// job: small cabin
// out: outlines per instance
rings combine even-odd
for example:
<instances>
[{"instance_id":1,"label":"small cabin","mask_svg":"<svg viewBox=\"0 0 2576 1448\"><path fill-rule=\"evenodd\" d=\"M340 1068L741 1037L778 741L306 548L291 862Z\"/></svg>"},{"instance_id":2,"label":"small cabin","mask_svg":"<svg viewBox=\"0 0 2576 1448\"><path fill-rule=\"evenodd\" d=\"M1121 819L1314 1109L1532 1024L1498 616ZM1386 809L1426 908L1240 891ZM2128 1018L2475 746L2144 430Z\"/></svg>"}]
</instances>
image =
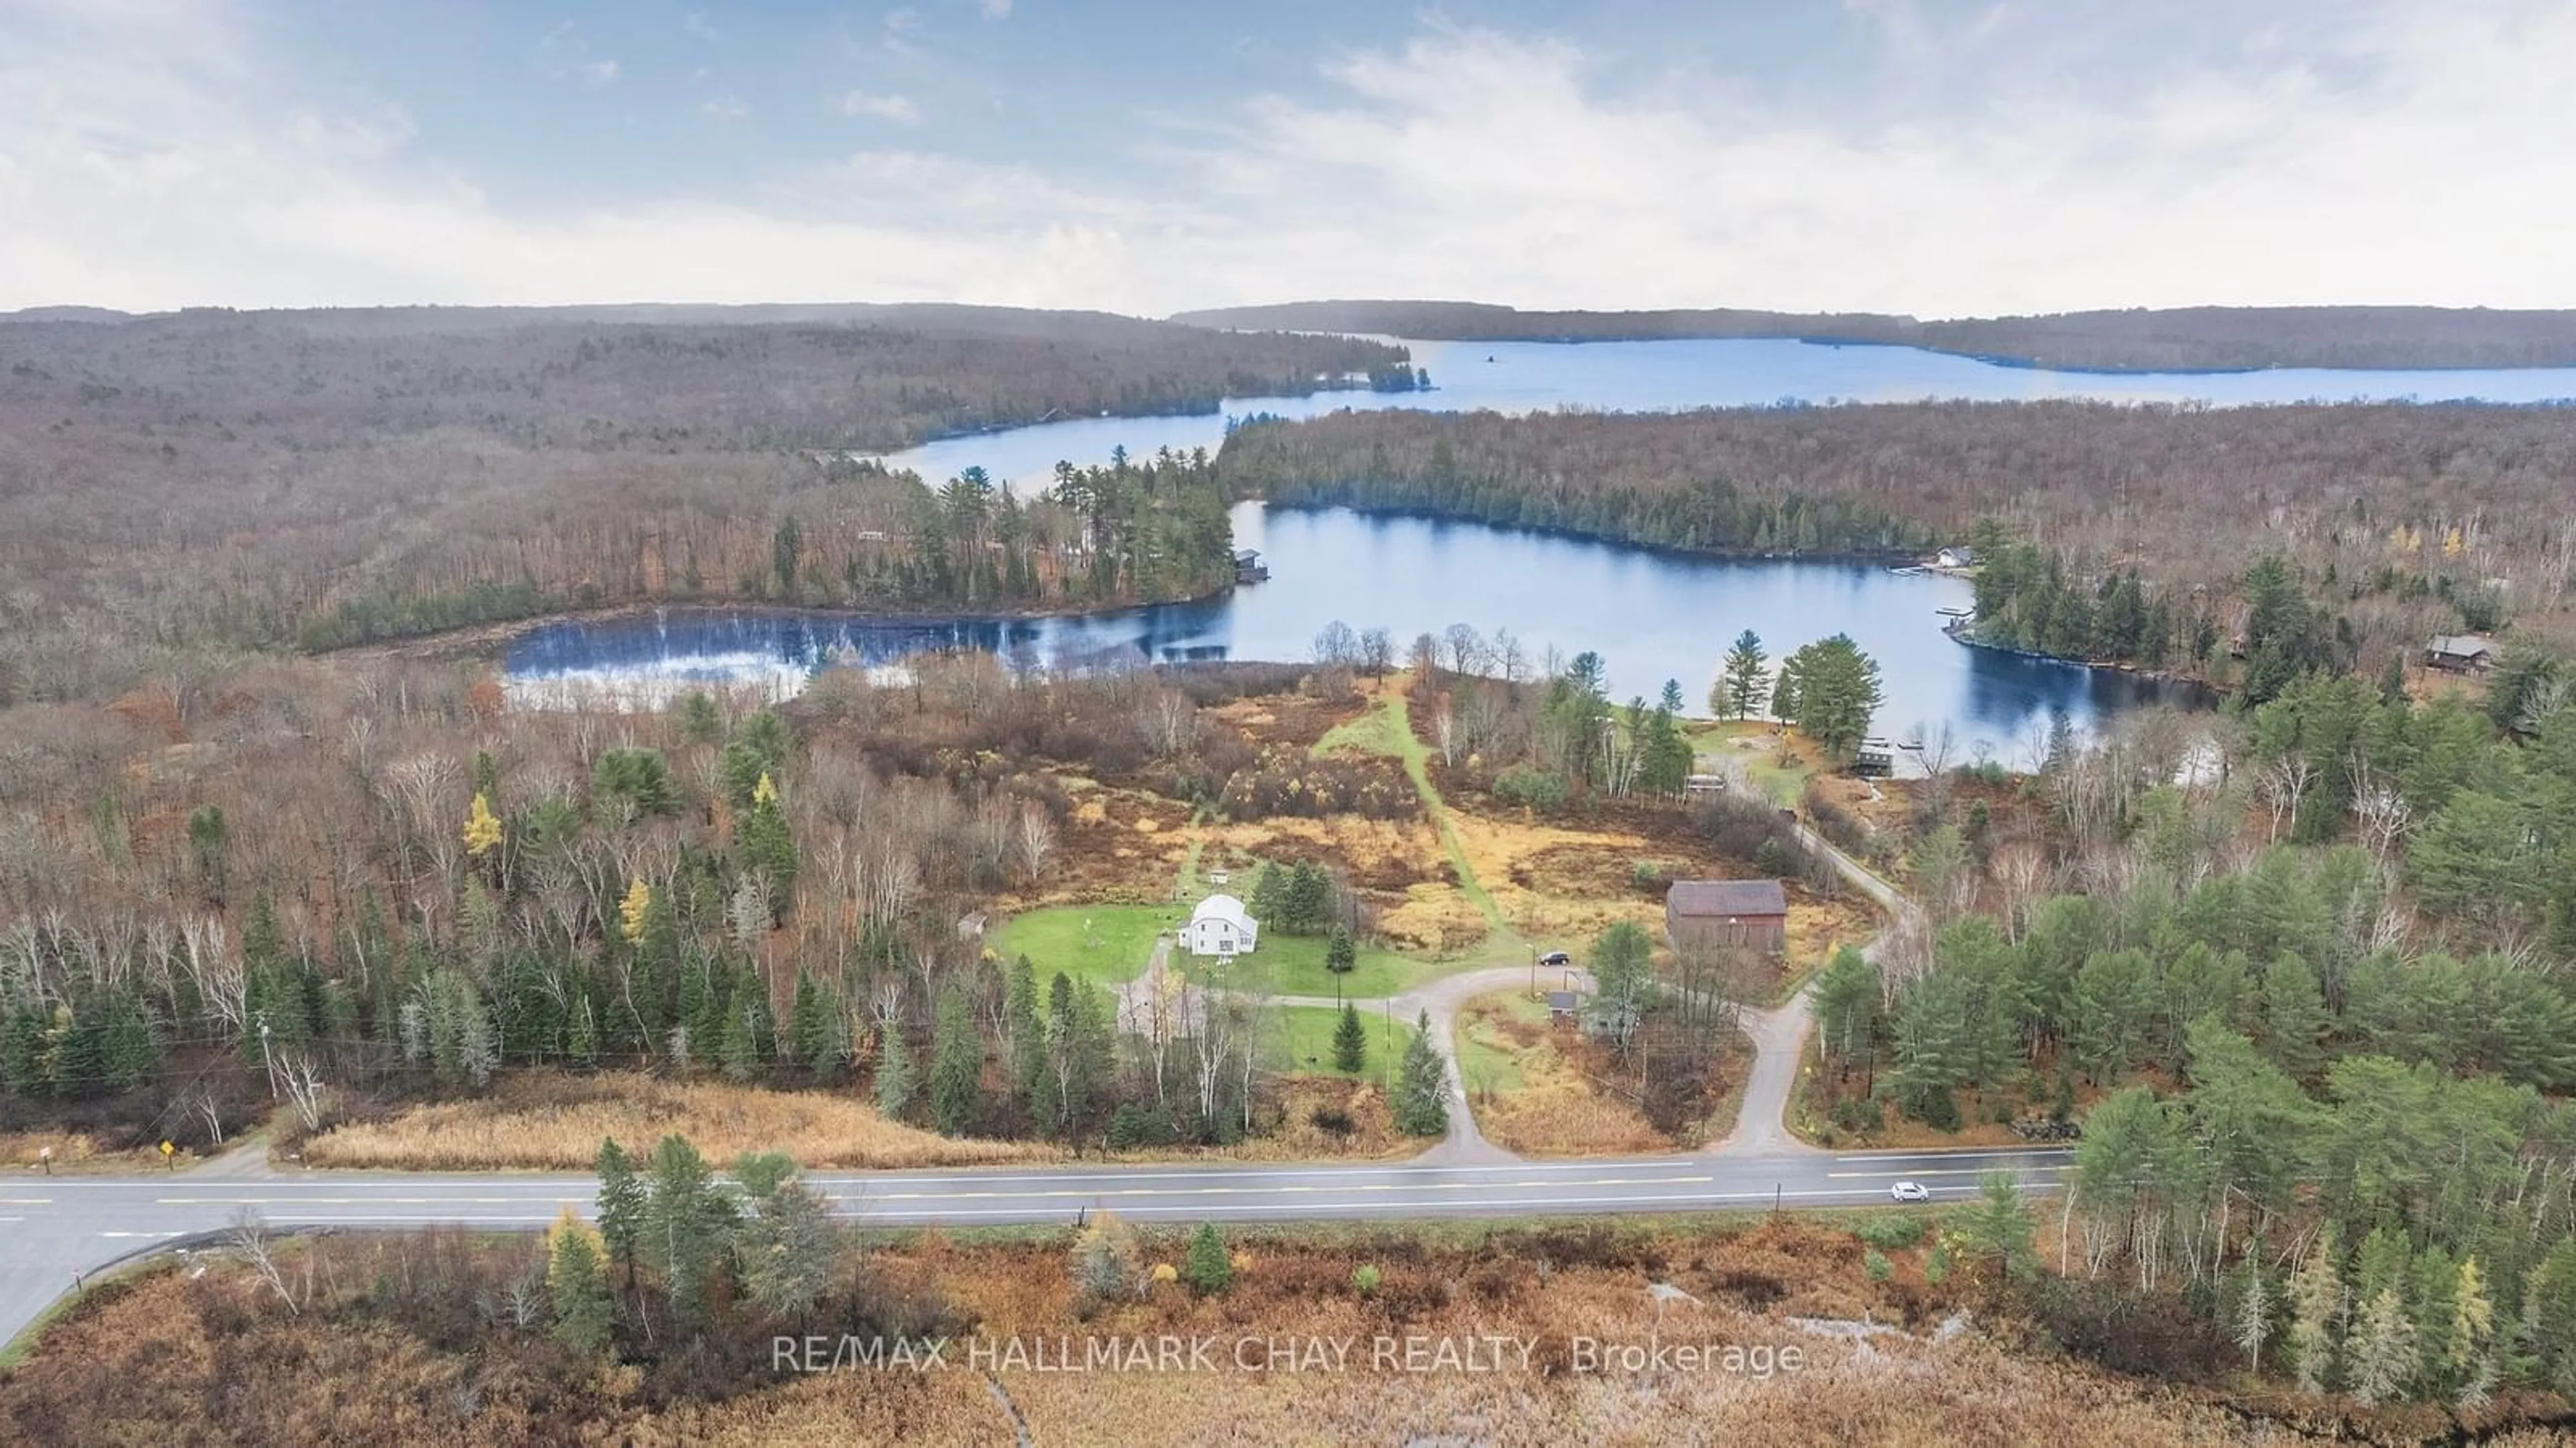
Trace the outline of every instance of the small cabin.
<instances>
[{"instance_id":1,"label":"small cabin","mask_svg":"<svg viewBox=\"0 0 2576 1448\"><path fill-rule=\"evenodd\" d=\"M2454 673L2484 672L2497 662L2499 650L2493 639L2483 635L2461 635L2457 636L2435 636L2429 640L2425 653L2426 667Z\"/></svg>"},{"instance_id":2,"label":"small cabin","mask_svg":"<svg viewBox=\"0 0 2576 1448\"><path fill-rule=\"evenodd\" d=\"M1234 560L1237 583L1252 583L1265 581L1271 576L1268 567L1260 561L1261 556L1257 549L1236 551Z\"/></svg>"},{"instance_id":3,"label":"small cabin","mask_svg":"<svg viewBox=\"0 0 2576 1448\"><path fill-rule=\"evenodd\" d=\"M1777 879L1679 881L1668 887L1666 903L1667 940L1676 951L1752 950L1775 956L1785 949L1787 906L1784 889Z\"/></svg>"},{"instance_id":4,"label":"small cabin","mask_svg":"<svg viewBox=\"0 0 2576 1448\"><path fill-rule=\"evenodd\" d=\"M1881 740L1869 740L1861 743L1855 751L1850 770L1853 775L1865 778L1884 778L1894 774L1894 754L1892 746Z\"/></svg>"},{"instance_id":5,"label":"small cabin","mask_svg":"<svg viewBox=\"0 0 2576 1448\"><path fill-rule=\"evenodd\" d=\"M1247 912L1242 901L1232 895L1220 893L1209 896L1196 907L1181 933L1182 944L1191 955L1229 959L1235 955L1253 951L1257 944L1257 923Z\"/></svg>"},{"instance_id":6,"label":"small cabin","mask_svg":"<svg viewBox=\"0 0 2576 1448\"><path fill-rule=\"evenodd\" d=\"M1967 568L1974 565L1976 556L1972 548L1965 546L1954 546L1940 549L1934 558L1935 566L1947 569Z\"/></svg>"}]
</instances>

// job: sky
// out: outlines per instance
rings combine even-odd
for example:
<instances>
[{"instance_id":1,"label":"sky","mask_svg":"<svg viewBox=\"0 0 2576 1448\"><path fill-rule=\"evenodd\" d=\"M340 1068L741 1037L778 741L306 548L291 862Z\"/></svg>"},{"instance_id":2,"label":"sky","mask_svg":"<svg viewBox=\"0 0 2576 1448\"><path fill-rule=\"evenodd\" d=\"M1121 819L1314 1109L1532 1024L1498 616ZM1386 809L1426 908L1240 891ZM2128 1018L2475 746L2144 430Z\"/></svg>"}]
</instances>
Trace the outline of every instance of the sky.
<instances>
[{"instance_id":1,"label":"sky","mask_svg":"<svg viewBox=\"0 0 2576 1448\"><path fill-rule=\"evenodd\" d=\"M918 0L890 7L791 0L0 0L0 308L938 300L1138 312L1322 297L1440 297L1547 307L1729 306L1950 316L2209 303L2574 306L2576 6L2561 0L1463 0L1415 10L1377 0Z\"/></svg>"}]
</instances>

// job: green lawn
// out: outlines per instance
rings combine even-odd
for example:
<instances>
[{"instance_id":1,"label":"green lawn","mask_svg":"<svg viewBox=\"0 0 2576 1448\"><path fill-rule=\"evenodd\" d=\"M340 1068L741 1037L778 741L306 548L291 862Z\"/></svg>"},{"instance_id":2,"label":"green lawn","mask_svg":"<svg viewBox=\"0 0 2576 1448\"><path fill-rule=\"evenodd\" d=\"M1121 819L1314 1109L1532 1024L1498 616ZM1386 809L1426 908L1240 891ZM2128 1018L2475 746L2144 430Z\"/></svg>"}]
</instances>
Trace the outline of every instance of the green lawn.
<instances>
[{"instance_id":1,"label":"green lawn","mask_svg":"<svg viewBox=\"0 0 2576 1448\"><path fill-rule=\"evenodd\" d=\"M1118 985L1138 978L1148 965L1156 933L1180 924L1187 912L1177 905L1083 905L1045 908L1016 915L992 934L989 944L1006 963L1023 953L1032 959L1041 988L1057 972L1103 985Z\"/></svg>"},{"instance_id":2,"label":"green lawn","mask_svg":"<svg viewBox=\"0 0 2576 1448\"><path fill-rule=\"evenodd\" d=\"M1257 966L1268 989L1274 994L1331 997L1337 993L1334 977L1324 966L1327 937L1298 937L1263 933L1253 954L1237 959L1238 973L1247 965ZM1357 948L1355 968L1339 980L1338 995L1348 999L1377 999L1399 993L1440 972L1440 967L1364 944ZM1191 961L1190 966L1210 963Z\"/></svg>"},{"instance_id":3,"label":"green lawn","mask_svg":"<svg viewBox=\"0 0 2576 1448\"><path fill-rule=\"evenodd\" d=\"M1799 764L1785 768L1779 761L1778 740L1774 725L1763 721L1716 721L1695 720L1685 722L1684 732L1696 753L1723 757L1741 763L1751 783L1778 804L1795 805L1817 767L1810 746L1803 749Z\"/></svg>"},{"instance_id":4,"label":"green lawn","mask_svg":"<svg viewBox=\"0 0 2576 1448\"><path fill-rule=\"evenodd\" d=\"M1315 1074L1331 1074L1332 1040L1340 1016L1329 1007L1279 1008L1280 1025L1273 1036L1274 1050L1286 1070ZM1362 1078L1389 1081L1416 1033L1410 1020L1394 1020L1390 1045L1390 1023L1383 1009L1373 1012L1363 1010L1360 1015L1367 1030L1367 1047Z\"/></svg>"},{"instance_id":5,"label":"green lawn","mask_svg":"<svg viewBox=\"0 0 2576 1448\"><path fill-rule=\"evenodd\" d=\"M1317 756L1343 751L1402 758L1422 747L1410 737L1409 720L1401 711L1402 695L1389 694L1366 712L1331 729L1312 748L1311 753Z\"/></svg>"}]
</instances>

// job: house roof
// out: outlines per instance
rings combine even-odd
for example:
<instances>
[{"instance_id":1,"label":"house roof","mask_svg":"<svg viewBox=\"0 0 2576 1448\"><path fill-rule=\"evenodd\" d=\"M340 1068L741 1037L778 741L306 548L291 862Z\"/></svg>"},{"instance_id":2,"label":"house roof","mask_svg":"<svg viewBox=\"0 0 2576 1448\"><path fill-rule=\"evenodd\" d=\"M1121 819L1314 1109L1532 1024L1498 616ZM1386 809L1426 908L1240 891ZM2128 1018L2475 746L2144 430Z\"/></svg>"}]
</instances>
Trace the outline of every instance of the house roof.
<instances>
[{"instance_id":1,"label":"house roof","mask_svg":"<svg viewBox=\"0 0 2576 1448\"><path fill-rule=\"evenodd\" d=\"M1679 881L1668 887L1667 913L1678 916L1711 917L1786 916L1787 904L1780 882L1774 878L1761 880Z\"/></svg>"},{"instance_id":2,"label":"house roof","mask_svg":"<svg viewBox=\"0 0 2576 1448\"><path fill-rule=\"evenodd\" d=\"M1192 924L1213 920L1231 923L1239 929L1251 929L1254 925L1241 900L1230 894L1219 893L1207 897L1194 908L1191 917Z\"/></svg>"},{"instance_id":3,"label":"house roof","mask_svg":"<svg viewBox=\"0 0 2576 1448\"><path fill-rule=\"evenodd\" d=\"M2471 657L2494 652L2497 646L2492 639L2477 635L2458 636L2434 636L2428 645L2428 652L2457 657Z\"/></svg>"}]
</instances>

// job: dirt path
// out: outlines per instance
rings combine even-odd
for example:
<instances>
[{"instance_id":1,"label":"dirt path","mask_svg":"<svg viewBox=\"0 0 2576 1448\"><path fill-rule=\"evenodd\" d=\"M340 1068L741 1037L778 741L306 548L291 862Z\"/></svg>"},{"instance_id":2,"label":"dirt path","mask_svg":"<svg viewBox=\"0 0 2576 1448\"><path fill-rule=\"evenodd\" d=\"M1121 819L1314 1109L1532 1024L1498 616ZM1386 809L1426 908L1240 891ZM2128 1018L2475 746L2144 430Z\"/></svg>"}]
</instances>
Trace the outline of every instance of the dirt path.
<instances>
[{"instance_id":1,"label":"dirt path","mask_svg":"<svg viewBox=\"0 0 2576 1448\"><path fill-rule=\"evenodd\" d=\"M1157 936L1145 971L1132 980L1113 987L1119 1026L1123 1032L1151 1037L1155 1035L1151 1028L1167 989L1165 978L1169 972L1168 961L1175 940L1167 932ZM1183 998L1176 994L1167 998L1177 1001Z\"/></svg>"}]
</instances>

